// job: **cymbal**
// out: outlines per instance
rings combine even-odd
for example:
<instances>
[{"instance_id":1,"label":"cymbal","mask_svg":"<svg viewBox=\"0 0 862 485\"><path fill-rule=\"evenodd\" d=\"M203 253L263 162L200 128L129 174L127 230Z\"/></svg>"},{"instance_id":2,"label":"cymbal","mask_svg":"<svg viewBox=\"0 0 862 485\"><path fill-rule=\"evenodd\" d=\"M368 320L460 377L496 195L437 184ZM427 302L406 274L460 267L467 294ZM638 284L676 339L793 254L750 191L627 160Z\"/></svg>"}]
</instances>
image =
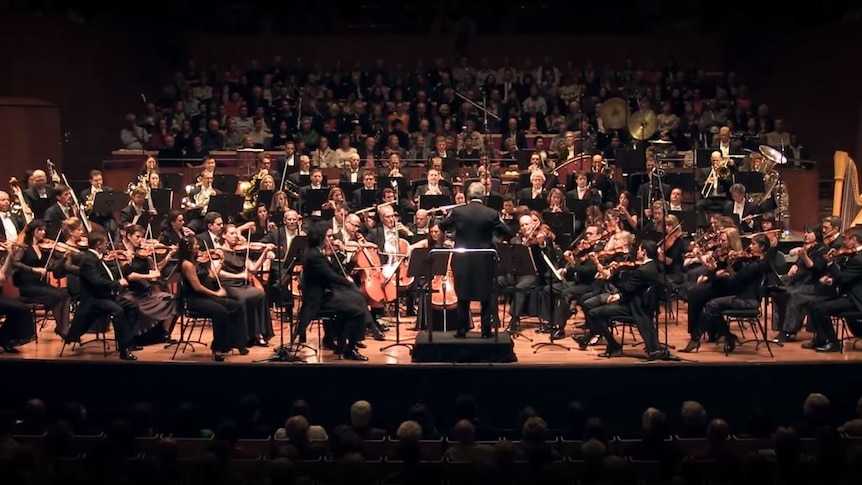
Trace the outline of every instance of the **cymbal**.
<instances>
[{"instance_id":1,"label":"cymbal","mask_svg":"<svg viewBox=\"0 0 862 485\"><path fill-rule=\"evenodd\" d=\"M673 142L669 140L665 140L659 139L657 140L649 140L648 143L656 145L669 145L673 144Z\"/></svg>"},{"instance_id":2,"label":"cymbal","mask_svg":"<svg viewBox=\"0 0 862 485\"><path fill-rule=\"evenodd\" d=\"M602 102L599 115L605 128L614 130L624 128L629 114L628 105L624 99L620 98L611 98Z\"/></svg>"},{"instance_id":3,"label":"cymbal","mask_svg":"<svg viewBox=\"0 0 862 485\"><path fill-rule=\"evenodd\" d=\"M641 140L646 140L653 136L656 132L658 123L656 113L651 110L640 110L631 115L628 121L628 128L631 135L634 139Z\"/></svg>"}]
</instances>

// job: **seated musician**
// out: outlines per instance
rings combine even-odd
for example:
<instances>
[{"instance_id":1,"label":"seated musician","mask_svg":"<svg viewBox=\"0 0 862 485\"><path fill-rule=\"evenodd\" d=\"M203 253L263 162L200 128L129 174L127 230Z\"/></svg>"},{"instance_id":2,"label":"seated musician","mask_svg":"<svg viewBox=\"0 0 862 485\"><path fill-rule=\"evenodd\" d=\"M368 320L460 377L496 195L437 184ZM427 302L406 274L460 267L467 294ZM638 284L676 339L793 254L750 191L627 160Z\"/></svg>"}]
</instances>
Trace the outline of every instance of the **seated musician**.
<instances>
[{"instance_id":1,"label":"seated musician","mask_svg":"<svg viewBox=\"0 0 862 485\"><path fill-rule=\"evenodd\" d=\"M768 238L762 235L753 238L746 252L730 253L724 257L729 260L726 267L716 271L712 286L723 286L727 289L724 295L712 298L704 305L700 317L692 331L692 339L682 352L693 352L699 348L702 334L708 329L714 329L716 334L725 338L725 350L732 353L739 341L738 337L730 332L729 327L721 312L732 309L748 309L757 308L760 304L760 288L765 274L769 266L768 252L772 251Z\"/></svg>"},{"instance_id":2,"label":"seated musician","mask_svg":"<svg viewBox=\"0 0 862 485\"><path fill-rule=\"evenodd\" d=\"M354 211L362 209L362 191L373 191L377 192L376 198L373 202L375 205L379 199L379 193L377 190L375 173L371 170L364 170L362 178L363 187L359 189L353 190L351 207Z\"/></svg>"},{"instance_id":3,"label":"seated musician","mask_svg":"<svg viewBox=\"0 0 862 485\"><path fill-rule=\"evenodd\" d=\"M170 210L162 224L161 232L159 236L159 242L167 246L179 246L180 242L186 238L194 235L195 232L185 226L185 219L183 211L177 210Z\"/></svg>"},{"instance_id":4,"label":"seated musician","mask_svg":"<svg viewBox=\"0 0 862 485\"><path fill-rule=\"evenodd\" d=\"M636 262L633 269L620 276L619 281L611 292L600 297L605 303L589 310L588 314L591 329L604 338L607 345L600 357L611 357L620 353L623 347L614 339L609 327L616 317L633 317L644 342L645 350L650 361L667 356L667 351L661 348L653 318L644 308L643 295L647 292L648 288L657 284L659 280L659 274L656 262L657 254L657 245L652 241L643 241L638 249ZM586 348L588 341L582 338L578 340L582 350Z\"/></svg>"},{"instance_id":5,"label":"seated musician","mask_svg":"<svg viewBox=\"0 0 862 485\"><path fill-rule=\"evenodd\" d=\"M11 199L9 193L0 190L0 241L16 241L20 232L24 227L24 218L17 214L10 212L11 206Z\"/></svg>"},{"instance_id":6,"label":"seated musician","mask_svg":"<svg viewBox=\"0 0 862 485\"><path fill-rule=\"evenodd\" d=\"M618 194L617 203L614 209L618 212L620 221L620 227L624 230L632 232L638 227L639 217L634 207L631 193L627 191L623 191Z\"/></svg>"},{"instance_id":7,"label":"seated musician","mask_svg":"<svg viewBox=\"0 0 862 485\"><path fill-rule=\"evenodd\" d=\"M583 342L593 346L602 336L592 324L590 311L602 305L607 304L608 296L616 292L620 273L611 271L611 265L629 261L632 253L632 246L635 241L634 235L626 231L621 231L611 234L606 231L601 237L610 236L602 250L589 252L589 256L595 265L596 272L592 286L594 290L581 295L576 302L582 309L585 319L586 333L582 336L574 337L583 348Z\"/></svg>"},{"instance_id":8,"label":"seated musician","mask_svg":"<svg viewBox=\"0 0 862 485\"><path fill-rule=\"evenodd\" d=\"M548 195L548 191L545 188L546 176L541 170L535 170L530 173L530 179L531 187L521 189L518 193L518 197L519 203L524 204L527 200L547 199Z\"/></svg>"},{"instance_id":9,"label":"seated musician","mask_svg":"<svg viewBox=\"0 0 862 485\"><path fill-rule=\"evenodd\" d=\"M757 214L758 206L747 200L745 186L736 182L729 189L732 200L725 202L725 214L735 217L739 228L744 232L754 232L755 217Z\"/></svg>"},{"instance_id":10,"label":"seated musician","mask_svg":"<svg viewBox=\"0 0 862 485\"><path fill-rule=\"evenodd\" d=\"M188 213L188 227L197 233L199 233L205 230L204 214L206 214L210 198L221 193L221 192L212 185L213 181L213 173L209 172L202 172L200 178L200 184L190 191L188 195L189 205L185 208L194 210Z\"/></svg>"},{"instance_id":11,"label":"seated musician","mask_svg":"<svg viewBox=\"0 0 862 485\"><path fill-rule=\"evenodd\" d=\"M210 347L214 361L221 362L232 349L237 349L242 356L248 354L246 328L242 324L243 307L237 300L228 298L226 289L220 283L216 269L209 257L209 252L201 252L198 238L186 238L179 247L180 270L182 277L181 292L190 311L211 318L213 337Z\"/></svg>"},{"instance_id":12,"label":"seated musician","mask_svg":"<svg viewBox=\"0 0 862 485\"><path fill-rule=\"evenodd\" d=\"M46 225L44 221L37 219L28 224L24 231L24 242L25 248L17 253L17 258L13 263L15 270L13 277L14 283L18 288L22 297L35 301L50 309L56 323L55 332L62 337L68 336L70 325L70 309L71 297L67 291L50 285L48 278L48 273L53 271L62 261L58 256L53 254L54 241L45 238L46 234Z\"/></svg>"},{"instance_id":13,"label":"seated musician","mask_svg":"<svg viewBox=\"0 0 862 485\"><path fill-rule=\"evenodd\" d=\"M663 234L665 231L665 211L666 203L660 200L652 202L649 219L645 222L643 229L647 231L654 231Z\"/></svg>"},{"instance_id":14,"label":"seated musician","mask_svg":"<svg viewBox=\"0 0 862 485\"><path fill-rule=\"evenodd\" d=\"M511 333L518 332L519 320L527 300L528 290L536 287L539 281L538 274L516 275L507 274L498 276L497 280L500 288L508 289L513 292L509 308L510 320L506 330ZM536 244L535 233L539 230L540 221L527 213L519 218L519 232L510 240L510 244L529 246ZM537 268L542 261L533 259Z\"/></svg>"},{"instance_id":15,"label":"seated musician","mask_svg":"<svg viewBox=\"0 0 862 485\"><path fill-rule=\"evenodd\" d=\"M601 205L601 198L597 190L596 190L589 185L586 173L580 171L575 174L576 187L569 191L566 195L567 198L572 198L578 200L588 201L588 205Z\"/></svg>"},{"instance_id":16,"label":"seated musician","mask_svg":"<svg viewBox=\"0 0 862 485\"><path fill-rule=\"evenodd\" d=\"M221 214L217 212L208 212L204 218L206 230L200 233L196 236L204 250L217 249L221 247L222 241L222 236L224 224L223 219Z\"/></svg>"},{"instance_id":17,"label":"seated musician","mask_svg":"<svg viewBox=\"0 0 862 485\"><path fill-rule=\"evenodd\" d=\"M389 247L397 247L399 238L405 237L408 239L412 237L410 229L399 221L395 212L392 206L379 206L378 213L379 225L373 229L369 230L367 237L368 242L375 244L379 250ZM371 307L371 312L376 324L377 330L387 331L387 327L378 321L383 313L383 307ZM381 263L386 264L388 261L386 257L382 255Z\"/></svg>"},{"instance_id":18,"label":"seated musician","mask_svg":"<svg viewBox=\"0 0 862 485\"><path fill-rule=\"evenodd\" d=\"M80 342L80 337L95 323L110 317L113 324L115 337L120 359L133 361L137 360L132 351L141 349L134 345L134 337L137 333L136 325L138 314L137 306L129 300L121 299L116 296L120 291L128 287L128 281L122 277L116 278L107 264L116 264L116 259L109 263L103 259L108 251L108 238L104 233L94 232L88 236L89 250L82 252L79 269L79 276L81 287L81 300L76 310L74 319L68 334L65 338L65 343Z\"/></svg>"},{"instance_id":19,"label":"seated musician","mask_svg":"<svg viewBox=\"0 0 862 485\"><path fill-rule=\"evenodd\" d=\"M514 221L517 215L515 214L517 206L515 198L512 194L507 194L503 196L503 207L501 213L501 220L505 222L510 221Z\"/></svg>"},{"instance_id":20,"label":"seated musician","mask_svg":"<svg viewBox=\"0 0 862 485\"><path fill-rule=\"evenodd\" d=\"M696 284L700 276L708 274L711 270L705 266L704 261L709 257L711 252L716 249L721 245L720 238L723 228L720 221L721 215L713 213L708 215L709 226L698 239L692 242L684 256L683 265L686 281L692 284ZM740 242L739 251L742 247Z\"/></svg>"},{"instance_id":21,"label":"seated musician","mask_svg":"<svg viewBox=\"0 0 862 485\"><path fill-rule=\"evenodd\" d=\"M416 211L414 218L414 222L408 224L408 229L412 234L412 242L416 242L425 238L425 237L429 232L431 225L431 219L427 210L421 209Z\"/></svg>"},{"instance_id":22,"label":"seated musician","mask_svg":"<svg viewBox=\"0 0 862 485\"><path fill-rule=\"evenodd\" d=\"M150 207L147 199L148 191L143 187L135 187L130 194L130 203L120 211L120 216L119 223L120 227L124 227L130 224L137 224L142 215L146 212L153 216L157 213L155 208Z\"/></svg>"},{"instance_id":23,"label":"seated musician","mask_svg":"<svg viewBox=\"0 0 862 485\"><path fill-rule=\"evenodd\" d=\"M717 174L724 163L724 157L720 151L713 151L710 155L711 167L704 174L703 186L698 186L703 196L705 188L708 184L711 188L706 197L696 202L695 207L698 212L713 212L722 210L726 200L729 196L729 191L732 184L732 176L719 177ZM732 161L728 161L727 166L727 170L728 174L732 174L733 168Z\"/></svg>"},{"instance_id":24,"label":"seated musician","mask_svg":"<svg viewBox=\"0 0 862 485\"><path fill-rule=\"evenodd\" d=\"M338 318L334 329L338 334L335 351L344 359L364 361L369 360L355 349L363 335L363 331L369 318L364 296L359 292L350 276L342 273L341 268L334 270L334 247L332 243L332 230L324 223L318 223L311 227L309 238L309 245L304 263L302 276L303 300L299 316L300 331L303 335L311 320L322 311L335 311Z\"/></svg>"},{"instance_id":25,"label":"seated musician","mask_svg":"<svg viewBox=\"0 0 862 485\"><path fill-rule=\"evenodd\" d=\"M728 286L729 278L715 278L720 274L728 274L728 262L727 253L741 253L743 249L741 237L737 228L723 228L716 237L717 244L714 248L703 252L699 252L697 257L702 264L702 269L693 285L686 288L685 297L688 304L688 330L692 341L701 337L705 332L708 336L708 341L713 342L717 340L717 328L705 327L702 323L702 313L706 303L715 298L733 295L733 288Z\"/></svg>"},{"instance_id":26,"label":"seated musician","mask_svg":"<svg viewBox=\"0 0 862 485\"><path fill-rule=\"evenodd\" d=\"M248 345L266 347L268 340L272 338L273 331L269 308L265 292L262 288L249 284L250 279L261 269L269 254L275 249L275 245L271 243L266 245L264 250L254 259L250 259L248 250L240 249L241 240L239 232L234 224L228 224L224 229L223 259L216 265L219 272L219 278L229 297L239 302L245 310L242 319L245 323L249 337Z\"/></svg>"},{"instance_id":27,"label":"seated musician","mask_svg":"<svg viewBox=\"0 0 862 485\"><path fill-rule=\"evenodd\" d=\"M555 283L554 291L557 296L554 311L554 320L563 333L567 321L573 314L575 310L573 303L585 294L594 292L598 289L595 285L595 277L597 270L595 262L588 254L598 249L601 242L601 235L599 225L589 225L585 230L576 248L572 251L567 251L563 254L567 265L560 271L566 281Z\"/></svg>"},{"instance_id":28,"label":"seated musician","mask_svg":"<svg viewBox=\"0 0 862 485\"><path fill-rule=\"evenodd\" d=\"M157 262L154 249L143 247L145 229L137 225L129 225L122 230L124 236L122 242L123 248L129 255L125 263L121 265L123 272L123 278L128 281L128 290L120 294L120 298L127 300L136 306L140 315L137 326L140 334L160 325L162 341L168 341L177 318L176 303L171 293L160 291L153 285L161 279L162 271L177 251L177 246L169 248L167 253L162 260Z\"/></svg>"},{"instance_id":29,"label":"seated musician","mask_svg":"<svg viewBox=\"0 0 862 485\"><path fill-rule=\"evenodd\" d=\"M322 190L326 188L323 185L323 174L322 170L318 168L313 168L309 176L309 185L301 187L300 192L300 197L304 199L308 190Z\"/></svg>"},{"instance_id":30,"label":"seated musician","mask_svg":"<svg viewBox=\"0 0 862 485\"><path fill-rule=\"evenodd\" d=\"M682 188L675 187L671 190L669 202L667 209L670 212L680 212L685 210L682 204L683 194Z\"/></svg>"},{"instance_id":31,"label":"seated musician","mask_svg":"<svg viewBox=\"0 0 862 485\"><path fill-rule=\"evenodd\" d=\"M56 185L54 191L57 203L49 207L45 212L43 218L47 227L55 228L59 228L63 220L73 216L79 217L79 208L75 206L72 195L71 188L64 185ZM56 233L51 235L51 238L56 237Z\"/></svg>"},{"instance_id":32,"label":"seated musician","mask_svg":"<svg viewBox=\"0 0 862 485\"><path fill-rule=\"evenodd\" d=\"M101 214L93 211L94 205L95 195L101 192L113 192L113 188L103 185L103 175L101 171L97 170L91 170L89 176L89 181L90 185L80 193L79 199L85 207L85 211L89 220L104 227L106 231L116 235L118 225L112 214ZM158 178L158 172L149 172L155 173Z\"/></svg>"},{"instance_id":33,"label":"seated musician","mask_svg":"<svg viewBox=\"0 0 862 485\"><path fill-rule=\"evenodd\" d=\"M841 350L841 343L830 318L848 312L859 312L862 307L862 254L859 249L862 245L862 229L855 227L844 233L844 248L838 250L830 249L826 256L832 263L827 270L827 274L820 278L819 283L836 289L830 298L816 300L805 305L815 334L814 340L802 348L813 348L819 352L837 352ZM859 320L847 319L848 331L855 337L862 337L862 327Z\"/></svg>"},{"instance_id":34,"label":"seated musician","mask_svg":"<svg viewBox=\"0 0 862 485\"><path fill-rule=\"evenodd\" d=\"M683 263L685 258L686 243L683 237L682 228L678 218L672 214L665 215L663 227L667 229L663 234L662 244L659 248L659 261L665 275L671 288L676 288L684 284L685 278Z\"/></svg>"},{"instance_id":35,"label":"seated musician","mask_svg":"<svg viewBox=\"0 0 862 485\"><path fill-rule=\"evenodd\" d=\"M618 200L618 196L619 190L615 181L604 172L608 170L607 162L601 154L594 154L592 157L592 186L599 192L602 201L605 208L613 207L614 202Z\"/></svg>"},{"instance_id":36,"label":"seated musician","mask_svg":"<svg viewBox=\"0 0 862 485\"><path fill-rule=\"evenodd\" d=\"M275 224L270 219L270 214L266 205L259 203L254 212L253 218L250 222L254 225L246 226L251 232L248 239L253 242L259 242L267 233L272 225L273 228Z\"/></svg>"},{"instance_id":37,"label":"seated musician","mask_svg":"<svg viewBox=\"0 0 862 485\"><path fill-rule=\"evenodd\" d=\"M445 136L438 136L435 140L435 149L431 153L430 164L428 165L442 172L457 169L460 165L456 152L450 148L449 142Z\"/></svg>"},{"instance_id":38,"label":"seated musician","mask_svg":"<svg viewBox=\"0 0 862 485\"><path fill-rule=\"evenodd\" d=\"M773 328L780 330L773 341L777 343L795 341L796 335L801 329L805 315L803 310L807 304L814 302L820 299L827 299L834 293L832 288L819 283L820 278L827 275L827 262L825 257L828 250L822 239L822 228L818 225L810 225L805 228L803 246L790 249L790 256L797 256L797 261L790 267L786 275L782 276L782 282L781 291L775 292L772 296L774 306L772 314Z\"/></svg>"},{"instance_id":39,"label":"seated musician","mask_svg":"<svg viewBox=\"0 0 862 485\"><path fill-rule=\"evenodd\" d=\"M282 190L279 190L273 193L273 197L269 207L269 212L274 216L278 216L280 213L282 218L284 213L284 212L290 209L290 206L288 196L286 192Z\"/></svg>"},{"instance_id":40,"label":"seated musician","mask_svg":"<svg viewBox=\"0 0 862 485\"><path fill-rule=\"evenodd\" d=\"M548 208L542 212L549 213L558 213L569 212L565 206L565 196L562 190L555 187L550 190L547 196Z\"/></svg>"},{"instance_id":41,"label":"seated musician","mask_svg":"<svg viewBox=\"0 0 862 485\"><path fill-rule=\"evenodd\" d=\"M348 160L348 166L339 174L339 182L354 183L359 183L363 181L363 173L360 167L360 156L354 151L350 156Z\"/></svg>"},{"instance_id":42,"label":"seated musician","mask_svg":"<svg viewBox=\"0 0 862 485\"><path fill-rule=\"evenodd\" d=\"M650 217L651 204L657 200L665 200L670 196L671 188L669 184L665 183L657 176L658 168L654 155L650 156L649 153L646 160L646 165L647 181L638 187L637 196L637 202L643 210L641 216Z\"/></svg>"},{"instance_id":43,"label":"seated musician","mask_svg":"<svg viewBox=\"0 0 862 485\"><path fill-rule=\"evenodd\" d=\"M440 182L443 177L440 171L435 168L430 168L427 173L427 184L417 187L415 196L432 195L438 195L451 196L451 192L449 188L441 184Z\"/></svg>"},{"instance_id":44,"label":"seated musician","mask_svg":"<svg viewBox=\"0 0 862 485\"><path fill-rule=\"evenodd\" d=\"M825 245L829 247L829 249L841 249L844 245L844 238L841 234L841 219L838 217L827 217L821 220L821 227L823 234L823 241Z\"/></svg>"},{"instance_id":45,"label":"seated musician","mask_svg":"<svg viewBox=\"0 0 862 485\"><path fill-rule=\"evenodd\" d=\"M88 243L81 220L75 217L71 217L63 222L62 229L65 238L65 242L67 249L64 255L65 257L61 268L55 269L55 276L66 278L66 288L72 298L77 300L81 295L81 291L79 275L79 268L83 252L86 252L88 248Z\"/></svg>"},{"instance_id":46,"label":"seated musician","mask_svg":"<svg viewBox=\"0 0 862 485\"><path fill-rule=\"evenodd\" d=\"M8 354L15 354L20 353L17 346L34 338L34 330L35 326L32 313L20 300L7 297L0 291L0 316L4 317L4 321L0 325L0 350ZM12 284L7 279L12 263L15 259L15 252L20 249L14 242L14 238L7 241L0 242L0 255L3 259L0 269L0 289L6 284Z\"/></svg>"},{"instance_id":47,"label":"seated musician","mask_svg":"<svg viewBox=\"0 0 862 485\"><path fill-rule=\"evenodd\" d=\"M391 153L388 157L386 165L379 168L378 172L378 176L383 177L404 177L401 171L402 165L401 155L397 153Z\"/></svg>"}]
</instances>

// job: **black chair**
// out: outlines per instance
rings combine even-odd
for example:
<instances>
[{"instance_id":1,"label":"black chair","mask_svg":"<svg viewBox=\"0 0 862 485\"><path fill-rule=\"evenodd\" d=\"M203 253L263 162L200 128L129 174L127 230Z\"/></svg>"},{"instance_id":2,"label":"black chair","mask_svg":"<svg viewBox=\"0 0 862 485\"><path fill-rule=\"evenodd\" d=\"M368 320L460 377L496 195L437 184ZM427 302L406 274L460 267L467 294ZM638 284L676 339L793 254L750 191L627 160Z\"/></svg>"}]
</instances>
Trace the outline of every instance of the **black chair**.
<instances>
[{"instance_id":1,"label":"black chair","mask_svg":"<svg viewBox=\"0 0 862 485\"><path fill-rule=\"evenodd\" d=\"M841 347L841 353L844 353L845 345L843 344L847 341L852 341L851 349L856 350L856 346L859 341L862 341L862 337L855 336L848 330L848 322L853 321L858 321L862 320L862 312L856 311L842 313L833 318L833 323L837 326L836 332L839 336L839 340Z\"/></svg>"},{"instance_id":2,"label":"black chair","mask_svg":"<svg viewBox=\"0 0 862 485\"><path fill-rule=\"evenodd\" d=\"M725 320L729 328L731 324L736 323L738 326L742 335L742 340L738 343L742 344L752 342L756 343L755 350L759 350L761 344L765 345L769 353L770 357L774 358L767 332L767 326L764 321L764 317L767 312L767 279L765 275L761 281L758 293L758 299L759 303L756 308L744 309L731 309L722 311L721 315ZM751 330L754 338L752 339L745 339L745 327L747 324ZM729 355L729 339L725 339L725 356Z\"/></svg>"},{"instance_id":3,"label":"black chair","mask_svg":"<svg viewBox=\"0 0 862 485\"><path fill-rule=\"evenodd\" d=\"M95 343L101 343L103 348L103 356L107 358L109 351L108 346L109 342L115 342L115 339L109 339L107 336L107 332L111 325L112 319L106 320L108 321L102 322L96 329L88 329L87 333L91 333L95 336L92 339L84 341L71 343L73 351L77 347L82 348L87 345ZM62 357L67 344L64 339L59 356Z\"/></svg>"},{"instance_id":4,"label":"black chair","mask_svg":"<svg viewBox=\"0 0 862 485\"><path fill-rule=\"evenodd\" d=\"M645 292L642 302L644 312L653 317L654 323L658 329L659 322L658 315L661 302L660 294L663 287L659 282L649 286ZM637 321L631 316L614 317L611 323L615 326L620 324L621 332L620 344L624 347L625 343L626 328L628 328L634 337L634 329L637 328ZM638 346L644 343L641 341L633 342L632 346Z\"/></svg>"},{"instance_id":5,"label":"black chair","mask_svg":"<svg viewBox=\"0 0 862 485\"><path fill-rule=\"evenodd\" d=\"M204 329L207 321L211 321L210 317L190 310L187 304L187 300L185 296L185 282L181 281L178 283L179 289L176 300L179 317L180 334L178 339L174 342L165 345L165 349L176 346L171 360L175 360L177 353L181 346L183 354L189 346L194 353L195 349L195 345L207 346L207 344L201 341ZM197 326L200 326L200 332L197 340L191 340Z\"/></svg>"}]
</instances>

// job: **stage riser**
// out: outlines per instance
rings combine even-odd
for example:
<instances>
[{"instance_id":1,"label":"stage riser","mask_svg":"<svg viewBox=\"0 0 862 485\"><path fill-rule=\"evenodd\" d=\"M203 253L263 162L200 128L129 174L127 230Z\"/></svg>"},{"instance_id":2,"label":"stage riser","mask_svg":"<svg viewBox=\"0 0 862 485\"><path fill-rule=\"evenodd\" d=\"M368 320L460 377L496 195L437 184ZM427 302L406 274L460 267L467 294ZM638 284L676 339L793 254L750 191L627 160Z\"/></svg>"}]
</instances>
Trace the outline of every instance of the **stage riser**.
<instances>
[{"instance_id":1,"label":"stage riser","mask_svg":"<svg viewBox=\"0 0 862 485\"><path fill-rule=\"evenodd\" d=\"M506 333L501 333L494 338L482 339L476 333L471 333L469 338L455 338L451 332L435 332L431 334L423 330L416 337L412 358L413 363L511 363L517 361L511 336Z\"/></svg>"},{"instance_id":2,"label":"stage riser","mask_svg":"<svg viewBox=\"0 0 862 485\"><path fill-rule=\"evenodd\" d=\"M598 360L594 367L429 364L419 365L228 365L138 364L28 361L4 359L0 361L0 381L5 385L1 405L19 408L25 399L38 396L48 399L50 412L58 412L62 402L78 400L87 404L92 416L119 417L137 399L154 403L161 414L169 415L179 402L192 401L204 407L208 415L232 415L243 395L255 393L263 399L266 421L276 427L282 424L288 404L299 397L311 402L314 421L329 425L347 421L349 405L358 398L372 401L377 423L394 430L414 402L424 402L433 407L443 423L450 422L446 413L456 395L468 392L478 397L484 415L504 428L513 426L519 409L530 403L555 426L564 424L566 403L575 399L585 402L592 414L612 419L615 432L625 432L625 424L636 427L646 406L658 407L675 417L683 400L702 400L711 416L743 419L756 405L774 416L777 422L791 423L799 419L803 399L810 392L823 392L831 398L839 415L850 416L862 391L862 375L859 364L771 365L664 365L602 366Z\"/></svg>"}]
</instances>

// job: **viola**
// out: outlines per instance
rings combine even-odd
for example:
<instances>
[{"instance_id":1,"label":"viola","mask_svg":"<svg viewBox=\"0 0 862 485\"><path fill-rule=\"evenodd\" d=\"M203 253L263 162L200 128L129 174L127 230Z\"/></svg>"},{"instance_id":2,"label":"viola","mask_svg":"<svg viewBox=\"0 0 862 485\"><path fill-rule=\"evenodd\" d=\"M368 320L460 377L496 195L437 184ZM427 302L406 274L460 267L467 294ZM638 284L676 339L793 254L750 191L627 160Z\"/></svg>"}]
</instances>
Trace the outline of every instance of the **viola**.
<instances>
[{"instance_id":1,"label":"viola","mask_svg":"<svg viewBox=\"0 0 862 485\"><path fill-rule=\"evenodd\" d=\"M58 242L51 240L43 240L36 245L42 250L47 251L52 251L57 254L74 253L79 253L82 249L62 242Z\"/></svg>"}]
</instances>

